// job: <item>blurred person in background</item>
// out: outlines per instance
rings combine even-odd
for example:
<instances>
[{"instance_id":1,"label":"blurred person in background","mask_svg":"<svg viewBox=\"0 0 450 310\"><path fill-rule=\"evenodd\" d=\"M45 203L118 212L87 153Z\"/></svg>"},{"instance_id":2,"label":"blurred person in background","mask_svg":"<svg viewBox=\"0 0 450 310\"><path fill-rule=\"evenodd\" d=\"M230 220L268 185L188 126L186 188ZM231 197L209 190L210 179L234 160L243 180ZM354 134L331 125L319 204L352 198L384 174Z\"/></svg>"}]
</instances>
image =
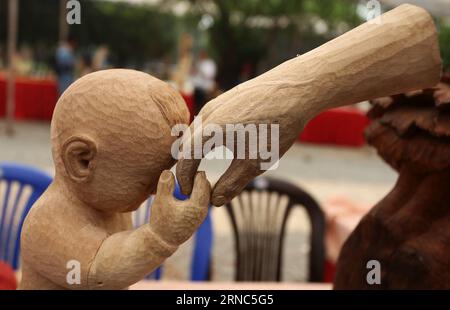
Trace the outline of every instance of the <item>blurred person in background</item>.
<instances>
[{"instance_id":1,"label":"blurred person in background","mask_svg":"<svg viewBox=\"0 0 450 310\"><path fill-rule=\"evenodd\" d=\"M190 95L192 92L192 87L190 84L190 76L192 68L193 58L192 53L193 43L193 39L191 35L187 33L181 35L179 43L179 51L178 60L175 68L172 72L170 80L173 82L175 87L183 94Z\"/></svg>"},{"instance_id":2,"label":"blurred person in background","mask_svg":"<svg viewBox=\"0 0 450 310\"><path fill-rule=\"evenodd\" d=\"M92 72L93 72L92 63L92 58L91 53L87 52L83 52L81 55L81 56L77 63L77 72L76 76L79 77L81 77Z\"/></svg>"},{"instance_id":3,"label":"blurred person in background","mask_svg":"<svg viewBox=\"0 0 450 310\"><path fill-rule=\"evenodd\" d=\"M67 41L61 42L59 46L56 51L56 72L58 76L58 86L59 96L63 93L74 80L75 58L74 51L75 43L72 39Z\"/></svg>"},{"instance_id":4,"label":"blurred person in background","mask_svg":"<svg viewBox=\"0 0 450 310\"><path fill-rule=\"evenodd\" d=\"M110 65L108 60L109 50L107 46L103 45L100 45L96 50L93 56L92 61L92 69L93 71L97 71L106 69L110 68Z\"/></svg>"},{"instance_id":5,"label":"blurred person in background","mask_svg":"<svg viewBox=\"0 0 450 310\"><path fill-rule=\"evenodd\" d=\"M216 86L215 77L216 79L217 68L216 63L210 58L205 50L201 50L199 56L198 60L195 67L195 71L193 79L194 91L194 95L196 115L206 103L207 101L211 99L213 91L215 90Z\"/></svg>"}]
</instances>

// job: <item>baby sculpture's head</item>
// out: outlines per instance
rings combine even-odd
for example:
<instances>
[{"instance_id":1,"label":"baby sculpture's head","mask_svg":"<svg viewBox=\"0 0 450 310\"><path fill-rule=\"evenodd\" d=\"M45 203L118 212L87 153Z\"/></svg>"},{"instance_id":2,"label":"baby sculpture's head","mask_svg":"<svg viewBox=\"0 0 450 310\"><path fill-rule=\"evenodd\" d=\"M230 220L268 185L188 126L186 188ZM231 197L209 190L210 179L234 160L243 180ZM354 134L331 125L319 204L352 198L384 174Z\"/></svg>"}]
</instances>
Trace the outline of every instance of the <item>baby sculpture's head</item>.
<instances>
[{"instance_id":1,"label":"baby sculpture's head","mask_svg":"<svg viewBox=\"0 0 450 310\"><path fill-rule=\"evenodd\" d=\"M171 154L171 144L178 138L171 135L172 126L180 123L187 124L189 120L189 112L182 98L177 91L167 84L147 74L131 70L114 69L101 71L87 75L73 83L60 98L54 112L51 131L53 155L56 175L55 182L62 185L84 203L100 210L119 212L135 210L156 188L158 179L162 171L171 167L175 162Z\"/></svg>"}]
</instances>

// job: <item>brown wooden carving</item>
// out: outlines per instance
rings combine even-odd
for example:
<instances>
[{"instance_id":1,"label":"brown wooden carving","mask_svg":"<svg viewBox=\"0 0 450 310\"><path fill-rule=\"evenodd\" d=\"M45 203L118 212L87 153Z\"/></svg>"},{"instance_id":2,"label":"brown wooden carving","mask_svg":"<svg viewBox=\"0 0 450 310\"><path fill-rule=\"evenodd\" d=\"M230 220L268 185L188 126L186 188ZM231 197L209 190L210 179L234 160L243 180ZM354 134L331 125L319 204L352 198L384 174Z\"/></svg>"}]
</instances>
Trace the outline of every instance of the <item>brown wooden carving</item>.
<instances>
[{"instance_id":1,"label":"brown wooden carving","mask_svg":"<svg viewBox=\"0 0 450 310\"><path fill-rule=\"evenodd\" d=\"M171 145L176 137L171 136L171 127L177 123L188 123L189 114L185 104L179 93L167 84L146 74L135 71L118 69L95 72L77 80L60 98L53 116L51 133L56 174L54 181L32 208L25 221L21 238L22 278L20 289L116 289L125 288L143 278L157 267L192 235L206 216L210 194L210 186L203 172L197 174L193 194L189 200L179 202L173 198L174 176L168 169L175 163L170 153ZM158 186L150 223L132 231L130 211L135 210ZM67 280L70 268L75 268L79 264L81 275L79 284Z\"/></svg>"},{"instance_id":2,"label":"brown wooden carving","mask_svg":"<svg viewBox=\"0 0 450 310\"><path fill-rule=\"evenodd\" d=\"M334 287L338 289L450 289L450 127L450 102L435 102L434 89L427 89L420 93L399 95L374 101L374 107L369 114L374 120L366 133L368 142L376 148L383 159L399 172L398 180L392 191L375 206L363 219L344 245L340 255ZM366 280L366 276L369 271L365 266L369 260L379 260L381 268L381 283L377 285L369 285Z\"/></svg>"}]
</instances>

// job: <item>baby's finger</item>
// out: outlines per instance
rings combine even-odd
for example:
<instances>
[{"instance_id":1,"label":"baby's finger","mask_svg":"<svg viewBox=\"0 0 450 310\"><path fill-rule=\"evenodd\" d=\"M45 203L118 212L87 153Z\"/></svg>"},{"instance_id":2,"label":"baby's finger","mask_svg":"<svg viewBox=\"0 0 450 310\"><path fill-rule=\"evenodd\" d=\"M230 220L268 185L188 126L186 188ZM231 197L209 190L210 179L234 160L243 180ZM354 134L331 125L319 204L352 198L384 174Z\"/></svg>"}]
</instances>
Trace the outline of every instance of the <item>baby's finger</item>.
<instances>
[{"instance_id":1,"label":"baby's finger","mask_svg":"<svg viewBox=\"0 0 450 310\"><path fill-rule=\"evenodd\" d=\"M190 200L194 202L197 205L201 207L208 207L210 202L211 187L209 181L207 180L205 172L201 171L197 173L195 177L193 189Z\"/></svg>"},{"instance_id":2,"label":"baby's finger","mask_svg":"<svg viewBox=\"0 0 450 310\"><path fill-rule=\"evenodd\" d=\"M168 170L164 170L166 171L163 171L159 179L156 196L159 198L160 197L173 197L174 187L175 189L175 184L174 175Z\"/></svg>"}]
</instances>

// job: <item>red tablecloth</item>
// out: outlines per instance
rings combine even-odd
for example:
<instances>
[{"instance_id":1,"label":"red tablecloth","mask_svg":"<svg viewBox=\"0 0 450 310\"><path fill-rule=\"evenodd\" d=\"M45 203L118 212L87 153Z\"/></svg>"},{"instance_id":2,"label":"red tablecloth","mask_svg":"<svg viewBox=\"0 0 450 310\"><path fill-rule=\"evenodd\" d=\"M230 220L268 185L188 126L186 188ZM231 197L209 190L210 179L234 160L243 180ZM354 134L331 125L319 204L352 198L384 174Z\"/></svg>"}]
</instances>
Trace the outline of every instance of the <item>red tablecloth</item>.
<instances>
[{"instance_id":1,"label":"red tablecloth","mask_svg":"<svg viewBox=\"0 0 450 310\"><path fill-rule=\"evenodd\" d=\"M308 123L304 130L301 134L299 138L300 141L307 142L353 146L362 146L365 142L363 132L370 122L365 113L355 108L338 108L326 111L320 114Z\"/></svg>"},{"instance_id":2,"label":"red tablecloth","mask_svg":"<svg viewBox=\"0 0 450 310\"><path fill-rule=\"evenodd\" d=\"M52 80L33 79L23 78L17 78L15 84L15 112L14 114L16 119L45 120L51 120L52 114L58 97L56 81ZM6 110L6 80L4 77L0 77L0 117L5 116Z\"/></svg>"}]
</instances>

